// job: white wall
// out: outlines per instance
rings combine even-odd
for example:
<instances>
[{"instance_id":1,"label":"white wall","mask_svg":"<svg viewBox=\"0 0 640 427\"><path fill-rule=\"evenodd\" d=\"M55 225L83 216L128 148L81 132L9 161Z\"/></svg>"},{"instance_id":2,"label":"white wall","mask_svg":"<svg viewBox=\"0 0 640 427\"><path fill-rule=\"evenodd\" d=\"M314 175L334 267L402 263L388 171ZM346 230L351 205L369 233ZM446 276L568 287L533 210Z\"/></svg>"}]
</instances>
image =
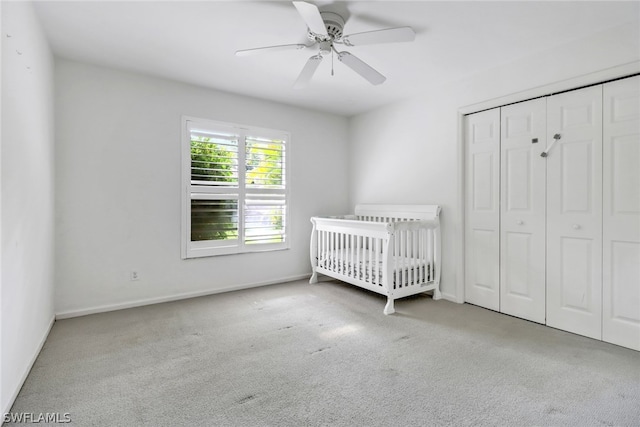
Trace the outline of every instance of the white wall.
<instances>
[{"instance_id":1,"label":"white wall","mask_svg":"<svg viewBox=\"0 0 640 427\"><path fill-rule=\"evenodd\" d=\"M47 335L54 316L53 292L54 186L53 143L53 58L30 3L20 2L2 2L2 94L1 215L2 296L1 375L1 410L8 411Z\"/></svg>"},{"instance_id":2,"label":"white wall","mask_svg":"<svg viewBox=\"0 0 640 427\"><path fill-rule=\"evenodd\" d=\"M470 113L475 109L470 104L484 103L475 110L499 105L507 100L511 102L545 94L551 84L557 89L567 89L616 76L619 71L610 68L631 63L625 70L637 70L640 57L640 38L637 22L607 30L589 37L484 72L455 83L444 85L405 101L354 117L350 123L350 204L371 202L388 203L432 203L442 205L443 251L443 271L441 285L445 298L463 302L462 237L462 205L460 199L461 142L459 131L460 112Z\"/></svg>"},{"instance_id":3,"label":"white wall","mask_svg":"<svg viewBox=\"0 0 640 427\"><path fill-rule=\"evenodd\" d=\"M340 117L145 76L58 59L55 72L56 94L56 312L63 316L187 295L211 292L302 277L310 273L308 250L311 215L347 212L347 118ZM291 250L182 260L180 250L181 178L181 115L291 131L290 185ZM129 281L132 268L140 273L140 281Z\"/></svg>"}]
</instances>

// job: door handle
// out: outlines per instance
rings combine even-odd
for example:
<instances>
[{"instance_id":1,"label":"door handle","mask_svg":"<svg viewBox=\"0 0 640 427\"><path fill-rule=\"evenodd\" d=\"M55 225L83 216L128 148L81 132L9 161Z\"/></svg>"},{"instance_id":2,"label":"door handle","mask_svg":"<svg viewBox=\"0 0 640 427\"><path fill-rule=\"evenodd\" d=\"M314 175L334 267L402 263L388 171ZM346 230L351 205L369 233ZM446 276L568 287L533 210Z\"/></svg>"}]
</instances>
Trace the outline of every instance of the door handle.
<instances>
[{"instance_id":1,"label":"door handle","mask_svg":"<svg viewBox=\"0 0 640 427\"><path fill-rule=\"evenodd\" d=\"M541 157L546 158L548 155L553 146L557 141L561 139L561 135L559 134L555 134L553 137L554 140L552 142L547 149L540 154Z\"/></svg>"},{"instance_id":2,"label":"door handle","mask_svg":"<svg viewBox=\"0 0 640 427\"><path fill-rule=\"evenodd\" d=\"M574 230L578 230L582 227L578 224L574 224L573 227Z\"/></svg>"}]
</instances>

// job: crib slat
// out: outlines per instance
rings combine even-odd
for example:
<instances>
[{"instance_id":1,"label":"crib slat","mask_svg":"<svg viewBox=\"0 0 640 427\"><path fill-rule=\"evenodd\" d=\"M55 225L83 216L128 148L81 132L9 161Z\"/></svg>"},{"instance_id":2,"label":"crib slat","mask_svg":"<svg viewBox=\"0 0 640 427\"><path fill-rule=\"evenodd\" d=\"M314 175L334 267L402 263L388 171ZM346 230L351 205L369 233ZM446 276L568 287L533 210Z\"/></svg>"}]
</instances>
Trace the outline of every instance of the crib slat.
<instances>
[{"instance_id":1,"label":"crib slat","mask_svg":"<svg viewBox=\"0 0 640 427\"><path fill-rule=\"evenodd\" d=\"M374 247L373 249L374 239L372 238L368 238L368 246L367 250L368 256L368 281L372 284L374 283L373 278L374 259L373 261L374 254Z\"/></svg>"},{"instance_id":2,"label":"crib slat","mask_svg":"<svg viewBox=\"0 0 640 427\"><path fill-rule=\"evenodd\" d=\"M427 261L429 264L429 274L427 277L427 281L432 282L433 280L433 230L427 230Z\"/></svg>"},{"instance_id":3,"label":"crib slat","mask_svg":"<svg viewBox=\"0 0 640 427\"><path fill-rule=\"evenodd\" d=\"M328 259L330 255L330 253L328 249L328 232L324 231L323 232L323 239L322 237L323 243L323 252L324 260L323 267L328 268Z\"/></svg>"},{"instance_id":4,"label":"crib slat","mask_svg":"<svg viewBox=\"0 0 640 427\"><path fill-rule=\"evenodd\" d=\"M393 259L394 259L393 272L394 270L393 279L394 277L393 289L397 289L398 279L398 272L400 267L399 263L400 249L400 240L396 233L394 236Z\"/></svg>"},{"instance_id":5,"label":"crib slat","mask_svg":"<svg viewBox=\"0 0 640 427\"><path fill-rule=\"evenodd\" d=\"M330 243L330 237L331 233L327 231L324 238L325 240L325 252L326 256L325 267L328 269L332 268L331 267L331 256L332 258Z\"/></svg>"},{"instance_id":6,"label":"crib slat","mask_svg":"<svg viewBox=\"0 0 640 427\"><path fill-rule=\"evenodd\" d=\"M344 234L342 233L338 233L338 257L339 261L338 268L339 273L343 274L344 272L344 254L343 256L344 248L344 242L343 244Z\"/></svg>"},{"instance_id":7,"label":"crib slat","mask_svg":"<svg viewBox=\"0 0 640 427\"><path fill-rule=\"evenodd\" d=\"M335 251L336 247L335 240L336 236L335 232L331 232L330 235L330 242L331 266L331 270L335 272L336 264L336 253Z\"/></svg>"},{"instance_id":8,"label":"crib slat","mask_svg":"<svg viewBox=\"0 0 640 427\"><path fill-rule=\"evenodd\" d=\"M430 232L429 230L425 230L424 236L425 240L424 255L425 259L429 264L431 261L431 257L429 254L429 247L430 245L429 240ZM428 270L424 272L426 276L424 280L429 281L431 280L429 271Z\"/></svg>"},{"instance_id":9,"label":"crib slat","mask_svg":"<svg viewBox=\"0 0 640 427\"><path fill-rule=\"evenodd\" d=\"M324 231L323 230L322 241L322 253L324 257L324 262L323 267L327 268L328 267L327 262L327 258L329 255L327 237L328 232Z\"/></svg>"},{"instance_id":10,"label":"crib slat","mask_svg":"<svg viewBox=\"0 0 640 427\"><path fill-rule=\"evenodd\" d=\"M341 263L342 263L341 267L341 271L343 275L346 275L346 233L341 233Z\"/></svg>"},{"instance_id":11,"label":"crib slat","mask_svg":"<svg viewBox=\"0 0 640 427\"><path fill-rule=\"evenodd\" d=\"M347 273L349 277L353 277L353 235L349 235L348 237L347 254Z\"/></svg>"},{"instance_id":12,"label":"crib slat","mask_svg":"<svg viewBox=\"0 0 640 427\"><path fill-rule=\"evenodd\" d=\"M420 238L420 230L415 230L413 233L413 248L412 252L413 260L413 281L414 285L422 283L420 280L420 272L421 268L420 267L421 263L420 262L420 258L418 258L418 246Z\"/></svg>"},{"instance_id":13,"label":"crib slat","mask_svg":"<svg viewBox=\"0 0 640 427\"><path fill-rule=\"evenodd\" d=\"M348 259L349 245L348 241L350 236L346 233L344 233L343 236L344 241L344 245L343 252L344 252L343 259L344 260L343 273L344 274L348 276L349 274L349 263Z\"/></svg>"},{"instance_id":14,"label":"crib slat","mask_svg":"<svg viewBox=\"0 0 640 427\"><path fill-rule=\"evenodd\" d=\"M344 240L345 236L344 232L339 234L340 238L339 242L340 246L340 273L344 275Z\"/></svg>"},{"instance_id":15,"label":"crib slat","mask_svg":"<svg viewBox=\"0 0 640 427\"><path fill-rule=\"evenodd\" d=\"M416 279L418 284L423 284L422 277L422 266L424 265L420 256L420 238L421 230L416 230L414 238L415 238L415 247L414 252L416 260L416 266L417 270L416 275Z\"/></svg>"},{"instance_id":16,"label":"crib slat","mask_svg":"<svg viewBox=\"0 0 640 427\"><path fill-rule=\"evenodd\" d=\"M425 230L423 233L424 242L423 251L423 256L425 260L425 279L424 277L425 282L429 282L430 281L429 272L430 257L428 253L429 251L429 230Z\"/></svg>"},{"instance_id":17,"label":"crib slat","mask_svg":"<svg viewBox=\"0 0 640 427\"><path fill-rule=\"evenodd\" d=\"M359 273L361 276L361 280L366 281L366 239L365 235L360 237L361 243L359 247L359 265L360 265L359 269Z\"/></svg>"},{"instance_id":18,"label":"crib slat","mask_svg":"<svg viewBox=\"0 0 640 427\"><path fill-rule=\"evenodd\" d=\"M382 280L381 280L379 268L380 254L379 256L380 249L379 244L380 240L379 238L375 238L375 264L374 264L376 284L381 285Z\"/></svg>"},{"instance_id":19,"label":"crib slat","mask_svg":"<svg viewBox=\"0 0 640 427\"><path fill-rule=\"evenodd\" d=\"M408 259L409 267L409 273L408 278L409 282L408 285L412 286L417 283L415 275L417 274L416 269L414 253L414 231L408 231L409 239L409 251L408 249L409 255L409 261Z\"/></svg>"},{"instance_id":20,"label":"crib slat","mask_svg":"<svg viewBox=\"0 0 640 427\"><path fill-rule=\"evenodd\" d=\"M325 269L328 265L327 264L327 260L329 256L329 252L327 249L327 232L323 230L322 235L322 256L324 257L324 261L322 265Z\"/></svg>"},{"instance_id":21,"label":"crib slat","mask_svg":"<svg viewBox=\"0 0 640 427\"><path fill-rule=\"evenodd\" d=\"M402 265L401 272L400 287L404 287L406 282L407 277L407 258L406 260L407 254L407 231L402 229L401 233L402 241L401 251L402 249Z\"/></svg>"},{"instance_id":22,"label":"crib slat","mask_svg":"<svg viewBox=\"0 0 640 427\"><path fill-rule=\"evenodd\" d=\"M355 235L354 250L354 264L353 268L354 274L354 278L359 279L359 273L360 265L359 260L360 236Z\"/></svg>"},{"instance_id":23,"label":"crib slat","mask_svg":"<svg viewBox=\"0 0 640 427\"><path fill-rule=\"evenodd\" d=\"M406 243L406 235L404 231L399 231L400 245L400 263L398 275L398 282L397 287L401 288L404 287L405 277L406 249L405 251Z\"/></svg>"},{"instance_id":24,"label":"crib slat","mask_svg":"<svg viewBox=\"0 0 640 427\"><path fill-rule=\"evenodd\" d=\"M411 257L412 239L411 231L407 229L406 234L406 257L407 255L406 262L406 276L407 281L405 286L409 286L413 284L411 283L412 277L412 261Z\"/></svg>"},{"instance_id":25,"label":"crib slat","mask_svg":"<svg viewBox=\"0 0 640 427\"><path fill-rule=\"evenodd\" d=\"M424 245L423 240L423 230L418 230L418 247L417 254L419 261L419 265L424 267L420 267L419 270L418 279L419 283L425 283L424 277L424 273L426 273L426 263L424 262L423 245ZM424 272L423 269L424 268Z\"/></svg>"},{"instance_id":26,"label":"crib slat","mask_svg":"<svg viewBox=\"0 0 640 427\"><path fill-rule=\"evenodd\" d=\"M342 233L342 255L341 259L343 260L342 270L342 274L346 275L348 274L347 269L348 265L347 264L347 246L346 248L347 242L346 244L347 239L347 235L346 233Z\"/></svg>"},{"instance_id":27,"label":"crib slat","mask_svg":"<svg viewBox=\"0 0 640 427\"><path fill-rule=\"evenodd\" d=\"M372 255L373 255L371 246L372 244L372 239L371 237L367 237L367 275L368 273L367 280L372 284L373 284L372 275L372 270L373 266Z\"/></svg>"},{"instance_id":28,"label":"crib slat","mask_svg":"<svg viewBox=\"0 0 640 427\"><path fill-rule=\"evenodd\" d=\"M344 240L344 234L342 233L338 233L338 272L343 275L344 267L344 257L343 253L344 249L343 238Z\"/></svg>"},{"instance_id":29,"label":"crib slat","mask_svg":"<svg viewBox=\"0 0 640 427\"><path fill-rule=\"evenodd\" d=\"M402 251L403 244L403 240L402 231L398 231L396 234L396 238L399 242L398 247L398 255L397 253L398 261L398 268L395 273L396 277L396 288L402 288L402 282L403 276L402 272L403 266L403 249Z\"/></svg>"},{"instance_id":30,"label":"crib slat","mask_svg":"<svg viewBox=\"0 0 640 427\"><path fill-rule=\"evenodd\" d=\"M340 256L339 252L340 248L340 233L335 233L335 245L334 249L335 265L335 272L340 273Z\"/></svg>"},{"instance_id":31,"label":"crib slat","mask_svg":"<svg viewBox=\"0 0 640 427\"><path fill-rule=\"evenodd\" d=\"M323 231L317 231L316 242L316 255L317 253L316 265L321 266L324 258L324 253L322 250L322 237L324 233Z\"/></svg>"},{"instance_id":32,"label":"crib slat","mask_svg":"<svg viewBox=\"0 0 640 427\"><path fill-rule=\"evenodd\" d=\"M331 232L331 246L332 266L332 271L337 271L336 268L336 263L337 253L336 248L337 250L336 241L336 237L337 237L335 232Z\"/></svg>"},{"instance_id":33,"label":"crib slat","mask_svg":"<svg viewBox=\"0 0 640 427\"><path fill-rule=\"evenodd\" d=\"M413 273L412 268L413 264L412 257L412 232L409 230L406 231L407 237L407 262L406 260L407 266L407 278L406 276L407 281L405 286L409 286L412 285L412 275Z\"/></svg>"},{"instance_id":34,"label":"crib slat","mask_svg":"<svg viewBox=\"0 0 640 427\"><path fill-rule=\"evenodd\" d=\"M370 263L367 264L369 268L369 278L368 280L373 286L373 237L369 237L369 244L367 252L369 258L368 262Z\"/></svg>"},{"instance_id":35,"label":"crib slat","mask_svg":"<svg viewBox=\"0 0 640 427\"><path fill-rule=\"evenodd\" d=\"M407 257L406 261L407 267L406 280L407 278L406 285L406 286L410 286L411 284L411 277L412 273L411 266L412 268L411 253L411 247L412 243L411 236L411 231L407 229L406 234L407 239L406 246L406 253Z\"/></svg>"},{"instance_id":36,"label":"crib slat","mask_svg":"<svg viewBox=\"0 0 640 427\"><path fill-rule=\"evenodd\" d=\"M354 262L354 247L355 243L354 242L355 237L353 234L349 236L349 256L348 273L350 277L355 277L354 271L355 267Z\"/></svg>"}]
</instances>

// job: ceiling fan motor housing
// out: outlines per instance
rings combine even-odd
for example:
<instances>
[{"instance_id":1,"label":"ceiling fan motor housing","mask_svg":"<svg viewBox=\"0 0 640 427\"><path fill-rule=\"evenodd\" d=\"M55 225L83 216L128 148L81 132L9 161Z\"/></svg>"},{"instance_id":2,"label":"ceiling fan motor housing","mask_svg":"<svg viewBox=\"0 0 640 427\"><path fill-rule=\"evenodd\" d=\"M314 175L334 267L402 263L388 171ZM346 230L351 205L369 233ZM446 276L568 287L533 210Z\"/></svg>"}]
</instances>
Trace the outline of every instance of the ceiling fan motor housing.
<instances>
[{"instance_id":1,"label":"ceiling fan motor housing","mask_svg":"<svg viewBox=\"0 0 640 427\"><path fill-rule=\"evenodd\" d=\"M325 24L326 30L327 28L327 33L331 36L334 41L342 37L343 33L343 29L345 24L345 20L339 15L335 13L331 12L321 12L321 15Z\"/></svg>"}]
</instances>

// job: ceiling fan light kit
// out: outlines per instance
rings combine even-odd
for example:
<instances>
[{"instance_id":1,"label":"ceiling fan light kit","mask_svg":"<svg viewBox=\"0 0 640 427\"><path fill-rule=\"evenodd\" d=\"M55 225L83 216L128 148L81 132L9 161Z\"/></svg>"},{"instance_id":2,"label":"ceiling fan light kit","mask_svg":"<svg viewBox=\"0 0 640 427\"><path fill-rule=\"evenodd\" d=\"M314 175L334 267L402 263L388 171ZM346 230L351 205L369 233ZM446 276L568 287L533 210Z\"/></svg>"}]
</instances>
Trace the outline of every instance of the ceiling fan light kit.
<instances>
[{"instance_id":1,"label":"ceiling fan light kit","mask_svg":"<svg viewBox=\"0 0 640 427\"><path fill-rule=\"evenodd\" d=\"M374 85L382 84L387 78L352 53L345 51L338 51L334 45L339 44L349 47L386 43L407 42L415 40L415 33L411 27L400 27L343 35L346 20L337 13L326 11L320 12L316 5L302 1L292 1L308 28L307 36L311 43L307 45L303 44L291 44L240 50L236 51L236 56L245 56L256 53L263 53L272 51L318 49L319 53L315 54L308 59L293 86L296 89L304 88L308 85L325 55L336 54L339 61Z\"/></svg>"}]
</instances>

